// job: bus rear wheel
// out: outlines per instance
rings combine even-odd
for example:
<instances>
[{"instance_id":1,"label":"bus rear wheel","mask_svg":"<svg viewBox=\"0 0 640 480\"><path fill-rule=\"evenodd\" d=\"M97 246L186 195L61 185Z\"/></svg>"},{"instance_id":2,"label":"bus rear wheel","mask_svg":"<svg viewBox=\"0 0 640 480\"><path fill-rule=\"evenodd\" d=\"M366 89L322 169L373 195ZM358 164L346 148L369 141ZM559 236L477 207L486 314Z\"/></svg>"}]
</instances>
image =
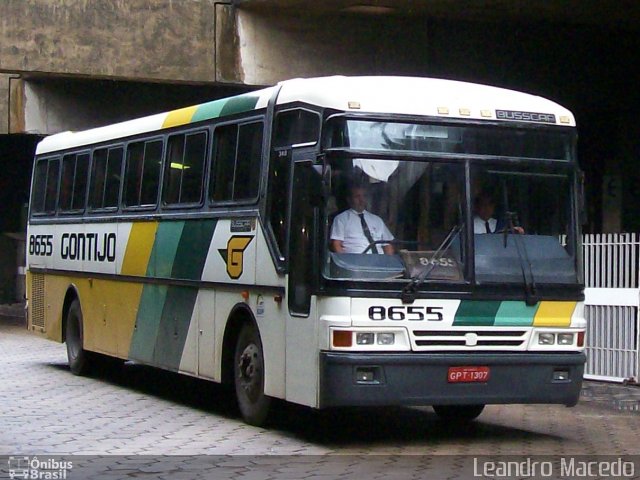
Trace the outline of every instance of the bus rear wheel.
<instances>
[{"instance_id":1,"label":"bus rear wheel","mask_svg":"<svg viewBox=\"0 0 640 480\"><path fill-rule=\"evenodd\" d=\"M66 320L65 337L67 352L68 362L71 372L75 375L84 375L89 372L90 362L90 353L83 349L83 317L79 301L74 299L69 308L67 313Z\"/></svg>"},{"instance_id":2,"label":"bus rear wheel","mask_svg":"<svg viewBox=\"0 0 640 480\"><path fill-rule=\"evenodd\" d=\"M272 400L264 392L264 361L262 345L257 328L252 324L245 324L240 332L236 346L234 358L234 378L235 390L238 406L245 422L251 425L260 426L266 422Z\"/></svg>"},{"instance_id":3,"label":"bus rear wheel","mask_svg":"<svg viewBox=\"0 0 640 480\"><path fill-rule=\"evenodd\" d=\"M433 408L439 418L444 421L455 423L465 423L470 422L477 418L481 414L484 409L485 405L434 405Z\"/></svg>"}]
</instances>

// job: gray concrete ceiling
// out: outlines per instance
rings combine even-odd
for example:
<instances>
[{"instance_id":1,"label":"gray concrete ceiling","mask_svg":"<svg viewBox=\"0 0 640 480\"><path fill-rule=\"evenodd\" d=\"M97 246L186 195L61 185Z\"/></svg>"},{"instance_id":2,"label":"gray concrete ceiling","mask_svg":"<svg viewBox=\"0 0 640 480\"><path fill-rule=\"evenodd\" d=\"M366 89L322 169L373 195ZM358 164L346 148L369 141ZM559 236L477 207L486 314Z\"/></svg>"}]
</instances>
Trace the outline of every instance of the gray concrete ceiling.
<instances>
[{"instance_id":1,"label":"gray concrete ceiling","mask_svg":"<svg viewBox=\"0 0 640 480\"><path fill-rule=\"evenodd\" d=\"M619 28L636 29L640 26L640 0L233 0L234 4L240 8L273 13L279 12L294 15L316 15L339 14L370 15L394 15L398 16L419 15L436 18L457 19L479 21L508 21L547 22L563 24L581 24L613 29Z\"/></svg>"}]
</instances>

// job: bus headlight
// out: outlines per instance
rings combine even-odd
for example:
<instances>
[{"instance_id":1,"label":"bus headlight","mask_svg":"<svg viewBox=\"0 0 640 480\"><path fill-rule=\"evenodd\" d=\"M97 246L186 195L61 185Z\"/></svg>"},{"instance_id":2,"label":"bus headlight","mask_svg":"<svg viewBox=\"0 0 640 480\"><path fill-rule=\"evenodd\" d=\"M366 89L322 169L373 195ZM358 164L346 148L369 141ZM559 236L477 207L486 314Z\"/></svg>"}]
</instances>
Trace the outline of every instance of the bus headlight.
<instances>
[{"instance_id":1,"label":"bus headlight","mask_svg":"<svg viewBox=\"0 0 640 480\"><path fill-rule=\"evenodd\" d=\"M376 336L378 346L379 345L393 345L395 342L395 334L393 333L378 333Z\"/></svg>"},{"instance_id":2,"label":"bus headlight","mask_svg":"<svg viewBox=\"0 0 640 480\"><path fill-rule=\"evenodd\" d=\"M368 332L360 332L356 333L356 344L361 345L370 345L374 343L374 333Z\"/></svg>"},{"instance_id":3,"label":"bus headlight","mask_svg":"<svg viewBox=\"0 0 640 480\"><path fill-rule=\"evenodd\" d=\"M555 334L551 333L539 333L538 339L538 343L541 345L551 345L555 344Z\"/></svg>"},{"instance_id":4,"label":"bus headlight","mask_svg":"<svg viewBox=\"0 0 640 480\"><path fill-rule=\"evenodd\" d=\"M571 333L560 333L559 335L558 333L557 343L560 345L573 345L573 341L574 335Z\"/></svg>"}]
</instances>

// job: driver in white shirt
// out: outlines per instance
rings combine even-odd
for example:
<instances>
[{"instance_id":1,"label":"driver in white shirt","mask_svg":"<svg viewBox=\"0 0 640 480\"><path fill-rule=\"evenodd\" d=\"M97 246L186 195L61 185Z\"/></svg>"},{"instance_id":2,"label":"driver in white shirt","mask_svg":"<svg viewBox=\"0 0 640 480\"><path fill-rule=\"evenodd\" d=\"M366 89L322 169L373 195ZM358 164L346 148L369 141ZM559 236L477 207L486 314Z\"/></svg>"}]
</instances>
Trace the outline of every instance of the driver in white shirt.
<instances>
[{"instance_id":1,"label":"driver in white shirt","mask_svg":"<svg viewBox=\"0 0 640 480\"><path fill-rule=\"evenodd\" d=\"M333 222L331 233L331 249L338 253L362 253L377 254L383 253L390 255L394 253L394 246L389 243L371 243L386 241L391 242L394 238L382 219L376 215L366 211L366 189L362 186L356 185L351 188L348 201L351 208L336 216Z\"/></svg>"}]
</instances>

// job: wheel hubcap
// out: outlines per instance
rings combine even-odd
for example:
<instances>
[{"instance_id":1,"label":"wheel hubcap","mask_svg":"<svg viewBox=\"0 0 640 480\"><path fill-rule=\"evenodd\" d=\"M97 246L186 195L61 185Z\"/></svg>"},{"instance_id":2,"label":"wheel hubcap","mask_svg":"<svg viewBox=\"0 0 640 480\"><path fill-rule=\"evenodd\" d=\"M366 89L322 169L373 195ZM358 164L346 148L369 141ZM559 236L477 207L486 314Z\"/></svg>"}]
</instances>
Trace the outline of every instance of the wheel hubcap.
<instances>
[{"instance_id":1,"label":"wheel hubcap","mask_svg":"<svg viewBox=\"0 0 640 480\"><path fill-rule=\"evenodd\" d=\"M245 348L240 356L238 364L238 368L240 384L247 397L254 401L257 399L261 386L261 374L259 354L259 350L255 344L248 344Z\"/></svg>"}]
</instances>

